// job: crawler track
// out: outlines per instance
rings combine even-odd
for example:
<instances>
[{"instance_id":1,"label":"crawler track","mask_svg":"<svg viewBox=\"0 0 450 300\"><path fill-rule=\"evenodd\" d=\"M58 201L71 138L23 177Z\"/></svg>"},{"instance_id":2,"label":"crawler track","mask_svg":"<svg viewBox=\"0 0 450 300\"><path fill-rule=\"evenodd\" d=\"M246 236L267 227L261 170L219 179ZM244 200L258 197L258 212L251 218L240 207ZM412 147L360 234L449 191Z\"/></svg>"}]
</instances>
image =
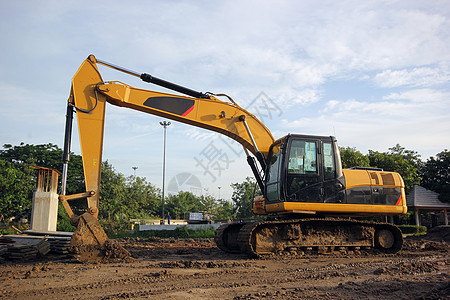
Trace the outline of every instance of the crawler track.
<instances>
[{"instance_id":1,"label":"crawler track","mask_svg":"<svg viewBox=\"0 0 450 300\"><path fill-rule=\"evenodd\" d=\"M250 222L237 224L227 224L219 228L216 233L215 241L219 248L227 252L236 253L240 252L255 255L275 254L282 251L313 250L320 252L325 252L337 249L368 249L375 248L387 253L396 253L401 249L403 241L401 232L396 226L391 224L342 219L327 219L310 218L304 219L273 221Z\"/></svg>"},{"instance_id":2,"label":"crawler track","mask_svg":"<svg viewBox=\"0 0 450 300\"><path fill-rule=\"evenodd\" d=\"M237 239L238 239L239 232L244 225L244 223L233 223L229 224L225 224L221 226L216 230L215 237L215 242L218 247L222 250L226 252L233 253L239 253L241 252L239 244Z\"/></svg>"}]
</instances>

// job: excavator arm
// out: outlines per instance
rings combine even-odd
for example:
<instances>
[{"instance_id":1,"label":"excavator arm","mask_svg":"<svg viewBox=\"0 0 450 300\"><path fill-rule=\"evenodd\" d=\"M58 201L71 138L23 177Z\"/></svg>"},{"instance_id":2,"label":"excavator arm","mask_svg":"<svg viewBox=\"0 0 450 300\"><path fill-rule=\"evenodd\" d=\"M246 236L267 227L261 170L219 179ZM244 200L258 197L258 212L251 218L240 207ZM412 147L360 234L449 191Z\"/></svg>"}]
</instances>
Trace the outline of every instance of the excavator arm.
<instances>
[{"instance_id":1,"label":"excavator arm","mask_svg":"<svg viewBox=\"0 0 450 300\"><path fill-rule=\"evenodd\" d=\"M194 92L190 94L198 93L198 98L169 94L135 88L120 82L104 82L97 68L97 60L92 54L83 63L73 78L71 93L68 105L76 109L81 148L86 186L86 191L92 191L94 195L88 198L88 205L93 215L97 215L98 200L102 157L104 126L106 102L118 106L125 107L181 122L223 134L238 142L258 157L262 168L264 168L264 161L274 140L269 130L253 115L233 102L224 102L211 95ZM140 77L148 78L152 76L143 73ZM125 70L118 67L114 65L114 69ZM101 64L112 66L104 62ZM169 87L171 83L166 82Z\"/></svg>"},{"instance_id":2,"label":"excavator arm","mask_svg":"<svg viewBox=\"0 0 450 300\"><path fill-rule=\"evenodd\" d=\"M238 105L230 98L230 102L221 101L212 94L200 93L146 74L140 74L97 59L91 54L83 63L73 78L71 92L69 99L66 120L66 134L64 152L63 182L62 195L59 197L74 223L79 225L81 219L84 227L91 227L92 238L86 238L89 234L83 233L74 244L82 245L91 244L104 244L106 235L97 233L101 228L97 221L99 202L99 195L104 129L106 103L139 111L195 126L223 134L238 142L246 149L247 159L261 187L263 178L258 178L258 169L255 162L248 152L252 153L258 158L260 169L265 170L265 159L274 140L269 130L253 115ZM85 194L65 196L65 186L69 158L72 114L76 110L86 189ZM98 63L138 77L145 81L156 84L189 95L184 96L139 89L120 82L104 82L98 69ZM87 198L88 211L81 217L75 216L70 208L69 199Z\"/></svg>"}]
</instances>

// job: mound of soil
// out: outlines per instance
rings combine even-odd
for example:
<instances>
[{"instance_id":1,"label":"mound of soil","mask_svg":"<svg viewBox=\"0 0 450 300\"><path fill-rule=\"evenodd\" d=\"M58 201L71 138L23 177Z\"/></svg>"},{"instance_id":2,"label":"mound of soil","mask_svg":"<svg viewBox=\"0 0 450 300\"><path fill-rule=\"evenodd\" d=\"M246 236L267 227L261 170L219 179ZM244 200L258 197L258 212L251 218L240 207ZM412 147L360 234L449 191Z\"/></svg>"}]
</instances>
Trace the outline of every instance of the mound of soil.
<instances>
[{"instance_id":1,"label":"mound of soil","mask_svg":"<svg viewBox=\"0 0 450 300\"><path fill-rule=\"evenodd\" d=\"M449 250L449 244L444 241L431 241L423 239L419 239L416 237L408 237L408 238L404 240L404 244L403 245L402 250L413 251L436 251L440 252L445 253Z\"/></svg>"},{"instance_id":2,"label":"mound of soil","mask_svg":"<svg viewBox=\"0 0 450 300\"><path fill-rule=\"evenodd\" d=\"M439 270L439 265L445 263L441 262L432 262L416 261L418 262L406 263L400 263L392 266L384 267L375 270L373 273L377 275L386 274L393 276L397 274L403 274L416 275L420 274L431 273Z\"/></svg>"},{"instance_id":3,"label":"mound of soil","mask_svg":"<svg viewBox=\"0 0 450 300\"><path fill-rule=\"evenodd\" d=\"M430 228L425 236L423 236L423 239L425 239L433 241L444 241L448 243L450 242L450 226L438 226L436 227Z\"/></svg>"},{"instance_id":4,"label":"mound of soil","mask_svg":"<svg viewBox=\"0 0 450 300\"><path fill-rule=\"evenodd\" d=\"M118 243L111 240L108 240L103 247L101 246L83 245L71 247L71 251L74 255L77 260L83 263L95 263L100 262L104 263L109 262L120 261L125 260L130 257L130 253Z\"/></svg>"}]
</instances>

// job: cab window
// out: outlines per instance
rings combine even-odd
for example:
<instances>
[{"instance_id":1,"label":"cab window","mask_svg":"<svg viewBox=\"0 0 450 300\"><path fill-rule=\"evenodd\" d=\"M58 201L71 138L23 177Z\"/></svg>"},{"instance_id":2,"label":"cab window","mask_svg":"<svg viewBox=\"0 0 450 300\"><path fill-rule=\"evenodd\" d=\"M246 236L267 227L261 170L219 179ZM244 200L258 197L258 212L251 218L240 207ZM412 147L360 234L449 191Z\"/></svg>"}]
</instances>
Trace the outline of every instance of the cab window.
<instances>
[{"instance_id":1,"label":"cab window","mask_svg":"<svg viewBox=\"0 0 450 300\"><path fill-rule=\"evenodd\" d=\"M282 151L281 150L281 143L273 146L271 151L269 155L268 168L268 173L266 189L267 189L267 199L270 203L270 201L277 201L280 199L279 180L280 173L281 155Z\"/></svg>"},{"instance_id":2,"label":"cab window","mask_svg":"<svg viewBox=\"0 0 450 300\"><path fill-rule=\"evenodd\" d=\"M299 140L293 140L291 144L289 155L288 170L288 174L317 174L316 142L311 142Z\"/></svg>"},{"instance_id":3,"label":"cab window","mask_svg":"<svg viewBox=\"0 0 450 300\"><path fill-rule=\"evenodd\" d=\"M332 143L324 142L323 144L324 172L324 179L327 180L335 179L336 178L335 171L335 165L333 151Z\"/></svg>"}]
</instances>

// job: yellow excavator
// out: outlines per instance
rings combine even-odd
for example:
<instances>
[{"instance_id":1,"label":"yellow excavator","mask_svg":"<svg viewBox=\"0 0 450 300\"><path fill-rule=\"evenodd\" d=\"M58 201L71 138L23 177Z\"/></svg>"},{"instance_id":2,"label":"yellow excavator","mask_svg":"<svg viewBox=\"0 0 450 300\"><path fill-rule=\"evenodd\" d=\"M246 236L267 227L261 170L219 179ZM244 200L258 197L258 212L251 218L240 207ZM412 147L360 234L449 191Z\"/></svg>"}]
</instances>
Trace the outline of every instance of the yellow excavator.
<instances>
[{"instance_id":1,"label":"yellow excavator","mask_svg":"<svg viewBox=\"0 0 450 300\"><path fill-rule=\"evenodd\" d=\"M224 94L202 93L144 73L139 73L107 62L90 55L82 64L73 78L67 108L63 163L62 192L59 198L77 229L74 233L71 242L72 247L103 256L108 239L98 221L100 180L106 103L136 110L220 133L242 144L247 156L247 160L262 194L254 198L252 211L256 214L267 216L266 220L224 224L216 230L215 240L217 247L228 252L242 252L255 255L268 254L299 249L376 248L392 254L400 250L403 242L400 230L393 224L358 220L351 217L404 215L407 210L403 179L398 173L372 168L343 169L336 139L332 136L320 136L289 134L275 141L269 130L254 115L242 108L230 97ZM86 188L86 193L71 195L65 193L70 150L73 115L76 111ZM139 89L117 81L104 82L98 70L98 65L109 67L182 94L177 95ZM69 201L83 198L87 200L88 211L77 217L70 208ZM228 101L222 101L217 97L224 97Z\"/></svg>"}]
</instances>

